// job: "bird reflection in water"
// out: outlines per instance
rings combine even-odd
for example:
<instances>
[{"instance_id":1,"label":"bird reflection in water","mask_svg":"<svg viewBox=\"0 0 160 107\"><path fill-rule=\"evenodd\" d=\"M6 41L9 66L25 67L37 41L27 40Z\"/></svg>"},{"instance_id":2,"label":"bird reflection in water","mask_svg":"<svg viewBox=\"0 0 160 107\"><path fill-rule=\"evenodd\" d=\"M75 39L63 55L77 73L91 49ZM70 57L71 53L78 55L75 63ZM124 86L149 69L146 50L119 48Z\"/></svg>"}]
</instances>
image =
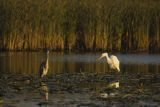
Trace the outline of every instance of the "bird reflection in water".
<instances>
[{"instance_id":1,"label":"bird reflection in water","mask_svg":"<svg viewBox=\"0 0 160 107\"><path fill-rule=\"evenodd\" d=\"M41 82L40 90L38 91L40 91L40 95L44 98L46 102L48 102L49 94L49 89L47 85L48 84L46 84L43 82Z\"/></svg>"},{"instance_id":2,"label":"bird reflection in water","mask_svg":"<svg viewBox=\"0 0 160 107\"><path fill-rule=\"evenodd\" d=\"M113 82L109 84L108 85L105 90L102 90L104 91L100 93L99 96L100 98L104 98L113 97L117 95L118 94L117 89L120 87L119 82L120 81L115 81L117 82Z\"/></svg>"},{"instance_id":3,"label":"bird reflection in water","mask_svg":"<svg viewBox=\"0 0 160 107\"><path fill-rule=\"evenodd\" d=\"M115 82L113 82L108 85L109 88L119 88L120 86L119 85L119 81Z\"/></svg>"}]
</instances>

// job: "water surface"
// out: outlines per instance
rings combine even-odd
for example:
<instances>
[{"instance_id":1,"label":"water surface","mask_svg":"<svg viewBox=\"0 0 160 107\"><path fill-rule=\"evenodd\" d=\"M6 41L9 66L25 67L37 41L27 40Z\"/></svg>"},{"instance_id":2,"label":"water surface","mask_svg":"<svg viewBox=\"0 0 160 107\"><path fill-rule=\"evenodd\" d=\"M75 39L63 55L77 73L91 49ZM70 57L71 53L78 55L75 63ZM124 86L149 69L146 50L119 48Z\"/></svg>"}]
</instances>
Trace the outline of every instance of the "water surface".
<instances>
[{"instance_id":1,"label":"water surface","mask_svg":"<svg viewBox=\"0 0 160 107\"><path fill-rule=\"evenodd\" d=\"M99 73L108 72L108 67L106 63L106 59L104 57L101 61L97 61L97 58L101 55L99 54L95 54L91 53L85 54L74 54L54 53L50 53L49 60L49 73L54 74L66 72L67 73L73 73L82 71L83 72L95 72ZM37 75L41 62L45 60L45 53L41 52L11 52L7 53L2 52L4 53L0 53L0 71L2 72L21 73ZM159 72L160 62L160 55L150 55L122 54L114 54L117 55L117 56L120 61L120 66L121 72L148 72L152 73Z\"/></svg>"},{"instance_id":2,"label":"water surface","mask_svg":"<svg viewBox=\"0 0 160 107\"><path fill-rule=\"evenodd\" d=\"M78 54L72 53L68 54L51 52L49 56L49 71L47 77L42 80L38 78L38 72L41 62L45 60L46 56L44 52L0 52L0 70L1 74L0 81L0 95L3 103L0 103L7 107L10 106L37 107L35 106L54 107L64 106L71 107L80 107L85 106L89 107L98 106L110 106L108 107L117 106L129 106L136 107L138 106L157 107L160 103L160 55L134 54L115 54L120 61L120 73L110 72L106 63L106 59L105 58L99 61L96 59L101 55L98 53L92 53Z\"/></svg>"}]
</instances>

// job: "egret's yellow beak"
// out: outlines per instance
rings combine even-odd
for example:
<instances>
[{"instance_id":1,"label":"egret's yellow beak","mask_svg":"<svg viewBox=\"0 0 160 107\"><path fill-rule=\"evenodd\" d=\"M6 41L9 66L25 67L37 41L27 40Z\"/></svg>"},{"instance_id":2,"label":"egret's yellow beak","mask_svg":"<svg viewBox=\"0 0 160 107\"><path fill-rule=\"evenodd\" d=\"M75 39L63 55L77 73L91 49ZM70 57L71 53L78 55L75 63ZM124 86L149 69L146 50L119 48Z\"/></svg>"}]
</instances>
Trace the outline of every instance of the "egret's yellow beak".
<instances>
[{"instance_id":1,"label":"egret's yellow beak","mask_svg":"<svg viewBox=\"0 0 160 107\"><path fill-rule=\"evenodd\" d=\"M102 56L97 59L98 61L102 59L104 57Z\"/></svg>"}]
</instances>

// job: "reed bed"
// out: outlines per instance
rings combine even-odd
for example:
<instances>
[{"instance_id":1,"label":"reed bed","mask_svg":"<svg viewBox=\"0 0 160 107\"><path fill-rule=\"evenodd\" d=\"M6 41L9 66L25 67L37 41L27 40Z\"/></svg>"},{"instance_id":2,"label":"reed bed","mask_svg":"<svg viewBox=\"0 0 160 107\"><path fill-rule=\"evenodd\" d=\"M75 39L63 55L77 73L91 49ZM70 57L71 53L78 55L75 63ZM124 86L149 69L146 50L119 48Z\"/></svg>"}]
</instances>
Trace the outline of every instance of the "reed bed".
<instances>
[{"instance_id":1,"label":"reed bed","mask_svg":"<svg viewBox=\"0 0 160 107\"><path fill-rule=\"evenodd\" d=\"M94 0L33 0L0 0L0 50L36 50L48 48L52 50L67 51L104 51L106 50L124 52L160 52L160 0L140 0L142 1L134 0Z\"/></svg>"}]
</instances>

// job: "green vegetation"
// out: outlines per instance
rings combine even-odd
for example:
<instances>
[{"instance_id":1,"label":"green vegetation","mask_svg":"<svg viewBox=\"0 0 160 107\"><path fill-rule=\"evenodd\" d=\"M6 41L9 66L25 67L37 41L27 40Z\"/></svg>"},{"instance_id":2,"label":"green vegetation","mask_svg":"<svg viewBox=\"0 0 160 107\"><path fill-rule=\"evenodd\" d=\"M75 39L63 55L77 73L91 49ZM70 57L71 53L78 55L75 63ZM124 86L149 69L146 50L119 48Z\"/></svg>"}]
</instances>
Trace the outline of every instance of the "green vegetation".
<instances>
[{"instance_id":1,"label":"green vegetation","mask_svg":"<svg viewBox=\"0 0 160 107\"><path fill-rule=\"evenodd\" d=\"M49 48L53 50L62 50L60 51L69 50L78 50L97 51L108 50L126 52L160 52L160 1L158 0L97 0L0 0L0 50L33 50Z\"/></svg>"}]
</instances>

